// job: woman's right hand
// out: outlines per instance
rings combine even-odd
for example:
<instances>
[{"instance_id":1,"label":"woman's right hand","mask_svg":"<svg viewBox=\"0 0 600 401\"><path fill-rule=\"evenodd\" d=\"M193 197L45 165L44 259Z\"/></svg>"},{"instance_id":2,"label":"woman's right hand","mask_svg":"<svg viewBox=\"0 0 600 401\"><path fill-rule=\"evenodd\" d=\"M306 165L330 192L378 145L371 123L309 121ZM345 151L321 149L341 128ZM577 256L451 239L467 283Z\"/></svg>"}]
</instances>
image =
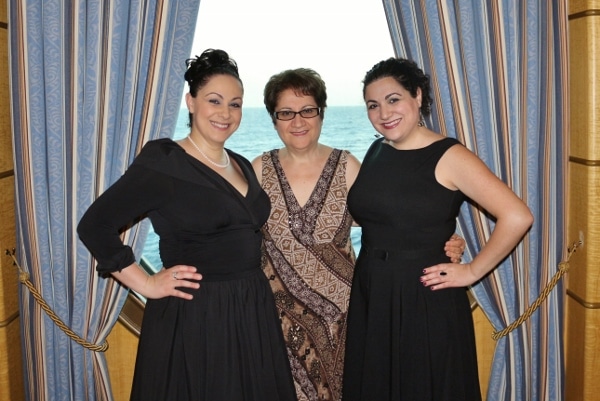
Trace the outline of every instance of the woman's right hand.
<instances>
[{"instance_id":1,"label":"woman's right hand","mask_svg":"<svg viewBox=\"0 0 600 401\"><path fill-rule=\"evenodd\" d=\"M193 299L193 295L180 290L179 288L199 289L200 285L197 281L202 280L202 275L198 273L196 267L185 265L177 265L173 266L168 269L163 268L158 272L152 275L148 275L140 266L135 263L119 271L111 274L124 285L137 292L146 298L151 299L156 299L169 296L173 296L189 300Z\"/></svg>"},{"instance_id":2,"label":"woman's right hand","mask_svg":"<svg viewBox=\"0 0 600 401\"><path fill-rule=\"evenodd\" d=\"M197 289L201 286L197 281L202 280L202 275L198 273L196 267L185 265L177 265L167 269L163 268L158 272L148 277L145 288L149 295L143 295L150 299L157 298L162 298L168 296L174 296L189 300L193 299L192 295L177 288L183 288Z\"/></svg>"}]
</instances>

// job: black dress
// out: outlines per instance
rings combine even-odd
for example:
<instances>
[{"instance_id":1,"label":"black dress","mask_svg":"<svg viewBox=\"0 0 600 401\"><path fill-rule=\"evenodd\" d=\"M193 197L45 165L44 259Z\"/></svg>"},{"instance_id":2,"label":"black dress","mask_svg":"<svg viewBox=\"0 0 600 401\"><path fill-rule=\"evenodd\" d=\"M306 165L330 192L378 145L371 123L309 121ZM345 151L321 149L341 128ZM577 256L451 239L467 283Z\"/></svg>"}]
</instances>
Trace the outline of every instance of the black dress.
<instances>
[{"instance_id":1,"label":"black dress","mask_svg":"<svg viewBox=\"0 0 600 401\"><path fill-rule=\"evenodd\" d=\"M452 146L461 146L455 139L445 138L421 149L411 150L397 150L380 139L374 142L366 155L358 176L349 193L348 203L351 214L362 228L362 245L355 270L350 299L343 390L343 400L401 401L472 401L481 399L479 386L472 315L465 288L458 288L433 291L423 286L419 279L424 267L450 262L443 250L444 244L455 231L456 218L464 198L462 193L445 188L435 179L435 168L442 155Z\"/></svg>"},{"instance_id":2,"label":"black dress","mask_svg":"<svg viewBox=\"0 0 600 401\"><path fill-rule=\"evenodd\" d=\"M118 235L118 230L140 216L148 215L160 239L160 256L166 268L179 264L194 265L203 276L199 290L189 290L195 297L191 301L173 297L147 300L140 337L131 400L283 401L296 399L287 355L271 289L261 267L261 228L270 213L269 199L260 187L249 161L228 150L229 155L241 167L249 185L247 195L243 196L218 174L186 153L179 145L168 138L149 142L124 175L92 204L77 227L81 238L98 261L98 269L102 274L122 269L135 261L131 248L123 245Z\"/></svg>"}]
</instances>

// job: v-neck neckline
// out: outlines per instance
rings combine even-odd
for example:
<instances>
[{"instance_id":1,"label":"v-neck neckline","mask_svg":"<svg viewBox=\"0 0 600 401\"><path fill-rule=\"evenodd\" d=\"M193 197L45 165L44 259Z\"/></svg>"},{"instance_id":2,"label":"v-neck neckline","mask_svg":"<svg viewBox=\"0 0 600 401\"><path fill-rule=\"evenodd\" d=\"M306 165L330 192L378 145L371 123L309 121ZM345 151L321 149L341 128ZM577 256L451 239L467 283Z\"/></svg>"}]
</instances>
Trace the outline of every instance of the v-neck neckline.
<instances>
[{"instance_id":1,"label":"v-neck neckline","mask_svg":"<svg viewBox=\"0 0 600 401\"><path fill-rule=\"evenodd\" d=\"M339 159L340 152L333 148L330 153L308 198L304 205L300 205L299 201L290 184L284 169L281 164L279 157L279 149L274 149L271 153L273 164L278 174L284 193L289 193L290 195L285 198L292 201L293 205L289 206L298 211L303 211L308 207L318 202L320 195L317 191L325 185L326 187L331 178L332 177L327 177L324 173L327 168L331 168L335 169L337 162L333 163L334 159Z\"/></svg>"},{"instance_id":2,"label":"v-neck neckline","mask_svg":"<svg viewBox=\"0 0 600 401\"><path fill-rule=\"evenodd\" d=\"M235 154L231 152L226 148L224 148L231 160L236 162L239 167L242 174L248 185L247 189L246 194L242 194L239 190L224 177L204 163L199 160L192 155L187 152L180 144L175 141L173 141L185 154L189 158L190 158L197 164L201 166L204 171L208 171L213 180L217 181L226 186L229 190L229 192L232 192L242 199L247 200L250 194L251 188L251 177L249 176L249 172L245 165L239 161Z\"/></svg>"}]
</instances>

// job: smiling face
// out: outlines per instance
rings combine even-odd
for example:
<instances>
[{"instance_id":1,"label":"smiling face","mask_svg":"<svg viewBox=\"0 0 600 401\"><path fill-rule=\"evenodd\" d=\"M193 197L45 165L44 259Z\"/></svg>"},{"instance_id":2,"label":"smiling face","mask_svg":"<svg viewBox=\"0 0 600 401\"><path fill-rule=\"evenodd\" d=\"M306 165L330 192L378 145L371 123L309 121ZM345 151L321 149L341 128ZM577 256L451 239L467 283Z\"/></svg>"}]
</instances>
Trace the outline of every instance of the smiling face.
<instances>
[{"instance_id":1,"label":"smiling face","mask_svg":"<svg viewBox=\"0 0 600 401\"><path fill-rule=\"evenodd\" d=\"M367 107L368 117L373 127L389 141L398 144L408 141L416 130L420 121L421 91L418 89L416 97L412 97L410 93L392 77L384 77L370 83L365 89L365 102Z\"/></svg>"},{"instance_id":2,"label":"smiling face","mask_svg":"<svg viewBox=\"0 0 600 401\"><path fill-rule=\"evenodd\" d=\"M322 116L319 115L313 118L304 118L300 114L296 114L292 120L287 121L275 120L275 127L281 140L287 148L299 150L305 149L317 146L322 127ZM275 112L286 111L298 112L305 109L319 107L312 96L305 96L301 94L297 94L291 89L287 89L282 92L278 98L277 104L275 108Z\"/></svg>"},{"instance_id":3,"label":"smiling face","mask_svg":"<svg viewBox=\"0 0 600 401\"><path fill-rule=\"evenodd\" d=\"M196 97L192 97L189 93L186 96L186 102L189 112L193 115L192 120L191 134L196 138L199 136L206 142L218 143L223 143L236 131L240 124L242 116L243 91L242 86L238 79L230 75L223 74L221 75L215 75L209 79L203 87L198 90Z\"/></svg>"}]
</instances>

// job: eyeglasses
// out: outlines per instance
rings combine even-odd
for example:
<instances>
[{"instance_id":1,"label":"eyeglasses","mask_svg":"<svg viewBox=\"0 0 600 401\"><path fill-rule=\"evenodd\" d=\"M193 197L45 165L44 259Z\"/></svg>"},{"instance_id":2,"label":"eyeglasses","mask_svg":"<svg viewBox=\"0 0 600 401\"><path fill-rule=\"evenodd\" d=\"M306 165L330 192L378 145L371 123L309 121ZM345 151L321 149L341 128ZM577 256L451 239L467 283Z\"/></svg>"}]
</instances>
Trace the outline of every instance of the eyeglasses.
<instances>
[{"instance_id":1,"label":"eyeglasses","mask_svg":"<svg viewBox=\"0 0 600 401\"><path fill-rule=\"evenodd\" d=\"M297 112L289 110L278 111L274 113L276 119L283 121L293 120L297 114L304 118L312 118L317 117L320 113L321 109L317 107L312 108L306 108L301 110Z\"/></svg>"}]
</instances>

